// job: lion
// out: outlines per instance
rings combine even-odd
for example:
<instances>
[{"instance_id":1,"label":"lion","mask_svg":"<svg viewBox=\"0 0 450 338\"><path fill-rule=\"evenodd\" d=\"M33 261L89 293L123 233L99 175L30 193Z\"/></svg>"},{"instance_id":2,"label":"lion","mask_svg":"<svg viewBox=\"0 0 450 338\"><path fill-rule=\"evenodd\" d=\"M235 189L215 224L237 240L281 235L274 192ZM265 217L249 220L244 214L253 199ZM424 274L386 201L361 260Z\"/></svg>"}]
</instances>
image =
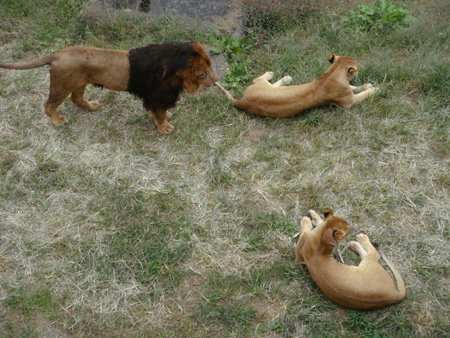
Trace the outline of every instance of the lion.
<instances>
[{"instance_id":1,"label":"lion","mask_svg":"<svg viewBox=\"0 0 450 338\"><path fill-rule=\"evenodd\" d=\"M352 241L348 246L362 258L359 266L351 266L340 263L333 256L332 252L334 248L341 240L347 236L351 229L345 219L335 216L333 210L326 208L324 212L324 221L313 209L309 212L308 217L304 217L301 222L300 236L295 249L295 263L306 265L313 279L325 295L330 299L340 305L348 308L368 310L375 309L396 303L404 299L406 290L404 282L400 274L376 244L372 244L366 235L360 234L356 237L357 241ZM380 258L383 259L394 275L397 285L397 290L392 279L385 269L379 263Z\"/></svg>"},{"instance_id":2,"label":"lion","mask_svg":"<svg viewBox=\"0 0 450 338\"><path fill-rule=\"evenodd\" d=\"M57 109L70 94L72 102L78 106L90 111L99 108L99 103L95 101L87 101L83 98L87 83L108 88L115 91L127 91L142 99L144 108L154 115L158 132L165 134L171 133L174 128L168 121L171 115L167 110L174 107L181 92L185 90L189 93L194 93L202 86L209 87L220 78L211 66L211 61L200 43L195 41L188 42L171 42L163 44L152 44L146 47L129 50L113 50L82 46L69 47L49 55L41 59L22 64L0 64L0 68L21 70L39 67L46 65L50 65L50 91L48 100L44 104L45 112L54 126L68 122L67 118L58 114Z\"/></svg>"},{"instance_id":3,"label":"lion","mask_svg":"<svg viewBox=\"0 0 450 338\"><path fill-rule=\"evenodd\" d=\"M360 87L352 86L348 83L358 74L358 65L355 59L345 56L338 56L332 53L327 57L331 65L327 71L314 81L306 84L291 86L282 86L290 83L293 79L287 75L272 85L269 81L273 76L273 72L268 72L261 76L254 79L253 84L246 88L241 99L237 100L222 86L218 83L215 83L225 94L232 103L238 108L244 110L253 115L264 117L283 118L289 118L307 109L325 104L333 104L345 109L351 109L354 105L375 94L379 90L370 84L366 84ZM364 90L354 95L353 90Z\"/></svg>"}]
</instances>

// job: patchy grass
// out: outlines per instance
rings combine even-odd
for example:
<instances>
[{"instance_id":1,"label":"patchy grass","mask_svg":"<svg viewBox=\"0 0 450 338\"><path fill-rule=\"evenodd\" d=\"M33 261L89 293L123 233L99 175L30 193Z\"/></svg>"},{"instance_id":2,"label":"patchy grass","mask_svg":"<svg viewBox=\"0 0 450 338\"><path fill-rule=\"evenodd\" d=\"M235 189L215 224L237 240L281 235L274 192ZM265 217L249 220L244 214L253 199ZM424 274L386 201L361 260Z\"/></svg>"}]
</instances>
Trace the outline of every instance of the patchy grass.
<instances>
[{"instance_id":1,"label":"patchy grass","mask_svg":"<svg viewBox=\"0 0 450 338\"><path fill-rule=\"evenodd\" d=\"M311 81L326 69L328 52L353 56L360 62L360 73L354 84L370 82L381 88L381 93L348 111L329 106L312 109L287 120L257 118L236 110L216 88L206 89L194 96L184 94L173 112L174 133L161 137L140 101L128 94L90 87L86 95L101 102L99 111L85 112L67 101L60 108L70 123L55 129L43 112L42 104L48 95L49 77L46 67L24 71L0 70L0 337L298 337L445 337L449 333L450 221L448 210L450 186L449 35L447 2L430 2L401 3L418 21L388 34L349 26L345 18L359 3L319 7L271 34L267 42L249 31L247 45L233 57L233 62L246 62L249 80L271 69L277 78L289 74L297 84ZM293 235L298 231L300 219L312 208L319 211L328 206L347 219L354 230L338 249L347 263L358 264L358 258L344 246L361 231L380 244L406 280L407 296L403 302L380 310L365 312L344 309L329 301L314 284L306 268L294 265ZM90 22L77 16L84 1L41 1L40 7L27 0L3 1L0 16L1 63L34 59L69 45L82 44L112 48L131 48L149 43L181 39L209 40L200 30L183 28L175 20L165 19L151 23L143 18L118 17ZM245 87L239 86L232 90L238 97Z\"/></svg>"}]
</instances>

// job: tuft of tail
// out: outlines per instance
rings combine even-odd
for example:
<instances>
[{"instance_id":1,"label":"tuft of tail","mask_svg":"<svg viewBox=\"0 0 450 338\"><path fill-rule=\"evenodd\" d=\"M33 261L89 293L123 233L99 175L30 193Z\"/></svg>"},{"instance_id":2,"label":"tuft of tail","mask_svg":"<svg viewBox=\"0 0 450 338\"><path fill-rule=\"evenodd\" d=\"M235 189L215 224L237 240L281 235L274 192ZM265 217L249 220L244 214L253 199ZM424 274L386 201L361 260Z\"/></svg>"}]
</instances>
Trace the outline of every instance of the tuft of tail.
<instances>
[{"instance_id":1,"label":"tuft of tail","mask_svg":"<svg viewBox=\"0 0 450 338\"><path fill-rule=\"evenodd\" d=\"M224 93L231 102L235 105L238 100L234 99L230 92L228 91L222 86L217 82L213 83L222 91L224 92Z\"/></svg>"},{"instance_id":2,"label":"tuft of tail","mask_svg":"<svg viewBox=\"0 0 450 338\"><path fill-rule=\"evenodd\" d=\"M385 262L392 272L395 278L397 284L398 294L398 301L400 301L405 298L406 290L405 285L403 279L398 271L390 261L385 255L377 243L372 243L380 255L384 262Z\"/></svg>"},{"instance_id":3,"label":"tuft of tail","mask_svg":"<svg viewBox=\"0 0 450 338\"><path fill-rule=\"evenodd\" d=\"M27 63L19 64L0 64L0 68L9 69L22 70L35 68L40 67L45 65L49 65L52 61L52 59L50 55L41 59L32 61Z\"/></svg>"}]
</instances>

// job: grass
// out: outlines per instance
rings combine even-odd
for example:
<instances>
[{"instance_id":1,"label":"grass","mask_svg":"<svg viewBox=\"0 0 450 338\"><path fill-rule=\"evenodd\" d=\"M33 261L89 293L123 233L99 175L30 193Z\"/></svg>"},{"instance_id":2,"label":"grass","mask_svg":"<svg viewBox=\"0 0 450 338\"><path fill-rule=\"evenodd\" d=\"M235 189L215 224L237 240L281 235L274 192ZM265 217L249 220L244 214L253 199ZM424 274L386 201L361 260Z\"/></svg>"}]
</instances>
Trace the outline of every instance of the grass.
<instances>
[{"instance_id":1,"label":"grass","mask_svg":"<svg viewBox=\"0 0 450 338\"><path fill-rule=\"evenodd\" d=\"M90 87L86 95L101 102L101 109L90 113L75 107L68 99L60 108L70 123L55 129L42 111L49 84L48 68L24 71L0 70L0 337L412 337L447 337L449 332L450 222L448 214L450 184L449 37L447 2L432 2L404 2L397 5L409 10L418 21L387 34L377 30L368 31L348 25L348 13L361 3L322 6L303 12L301 20L286 21L282 29L261 37L256 29L248 30L245 48L234 54L232 62L246 63L246 81L231 89L238 97L252 78L273 70L276 78L290 74L295 84L311 81L329 67L326 58L330 52L356 57L361 69L355 85L371 82L381 88L380 94L347 111L331 106L316 107L288 120L256 118L235 109L219 91L212 87L194 95L183 95L173 111L174 133L161 137L140 101L128 94ZM344 309L329 301L313 282L306 268L294 265L293 235L299 230L299 220L311 209L321 211L327 206L348 220L354 230L339 248L345 261L357 265L357 257L344 246L362 231L379 244L406 280L407 296L404 302L375 311L364 312ZM92 20L79 17L84 1L41 0L38 7L29 0L3 1L0 13L0 62L25 61L74 44L128 49L156 42L193 38L207 44L209 37L196 28L184 29L176 20L164 18L156 22L122 16Z\"/></svg>"}]
</instances>

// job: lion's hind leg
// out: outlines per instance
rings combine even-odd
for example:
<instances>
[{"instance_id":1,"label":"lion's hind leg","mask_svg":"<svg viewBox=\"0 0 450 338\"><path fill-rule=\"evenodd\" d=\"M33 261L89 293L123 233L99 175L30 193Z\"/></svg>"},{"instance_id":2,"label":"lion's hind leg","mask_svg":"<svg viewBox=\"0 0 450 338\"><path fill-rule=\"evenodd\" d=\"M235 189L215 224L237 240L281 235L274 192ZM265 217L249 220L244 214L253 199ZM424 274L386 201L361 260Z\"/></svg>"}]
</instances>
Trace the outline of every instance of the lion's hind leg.
<instances>
[{"instance_id":1,"label":"lion's hind leg","mask_svg":"<svg viewBox=\"0 0 450 338\"><path fill-rule=\"evenodd\" d=\"M312 228L313 227L310 218L306 217L303 217L301 221L301 224L300 239L304 233L310 231Z\"/></svg>"},{"instance_id":2,"label":"lion's hind leg","mask_svg":"<svg viewBox=\"0 0 450 338\"><path fill-rule=\"evenodd\" d=\"M99 107L99 103L96 101L85 101L84 96L86 85L85 85L78 87L73 90L71 97L72 102L78 106L85 109L89 111L97 109Z\"/></svg>"},{"instance_id":3,"label":"lion's hind leg","mask_svg":"<svg viewBox=\"0 0 450 338\"><path fill-rule=\"evenodd\" d=\"M299 238L296 245L295 254L295 260L296 264L306 264L305 260L302 255L301 250L302 252L302 238L304 234L312 230L312 224L310 218L306 217L303 217L301 221L301 230L300 228ZM295 237L298 235L294 236Z\"/></svg>"},{"instance_id":4,"label":"lion's hind leg","mask_svg":"<svg viewBox=\"0 0 450 338\"><path fill-rule=\"evenodd\" d=\"M49 98L44 104L44 107L46 115L50 118L52 124L56 126L60 124L64 124L68 121L66 117L58 114L57 109L62 103L69 94L68 94L63 97L59 97L58 99L54 99L50 97Z\"/></svg>"},{"instance_id":5,"label":"lion's hind leg","mask_svg":"<svg viewBox=\"0 0 450 338\"><path fill-rule=\"evenodd\" d=\"M274 74L273 72L267 72L263 74L263 75L256 78L251 82L255 83L261 81L269 81L273 78Z\"/></svg>"},{"instance_id":6,"label":"lion's hind leg","mask_svg":"<svg viewBox=\"0 0 450 338\"><path fill-rule=\"evenodd\" d=\"M376 249L372 244L369 239L367 235L363 234L360 234L356 236L357 242L353 241L349 244L350 249L354 251L363 259L369 256L371 256L374 260L378 261L381 257Z\"/></svg>"},{"instance_id":7,"label":"lion's hind leg","mask_svg":"<svg viewBox=\"0 0 450 338\"><path fill-rule=\"evenodd\" d=\"M292 80L292 77L290 76L286 76L282 78L276 82L271 86L276 87L281 87L279 86L290 84Z\"/></svg>"},{"instance_id":8,"label":"lion's hind leg","mask_svg":"<svg viewBox=\"0 0 450 338\"><path fill-rule=\"evenodd\" d=\"M368 255L367 251L363 248L361 244L355 241L351 241L349 244L349 248L356 253L363 259Z\"/></svg>"}]
</instances>

